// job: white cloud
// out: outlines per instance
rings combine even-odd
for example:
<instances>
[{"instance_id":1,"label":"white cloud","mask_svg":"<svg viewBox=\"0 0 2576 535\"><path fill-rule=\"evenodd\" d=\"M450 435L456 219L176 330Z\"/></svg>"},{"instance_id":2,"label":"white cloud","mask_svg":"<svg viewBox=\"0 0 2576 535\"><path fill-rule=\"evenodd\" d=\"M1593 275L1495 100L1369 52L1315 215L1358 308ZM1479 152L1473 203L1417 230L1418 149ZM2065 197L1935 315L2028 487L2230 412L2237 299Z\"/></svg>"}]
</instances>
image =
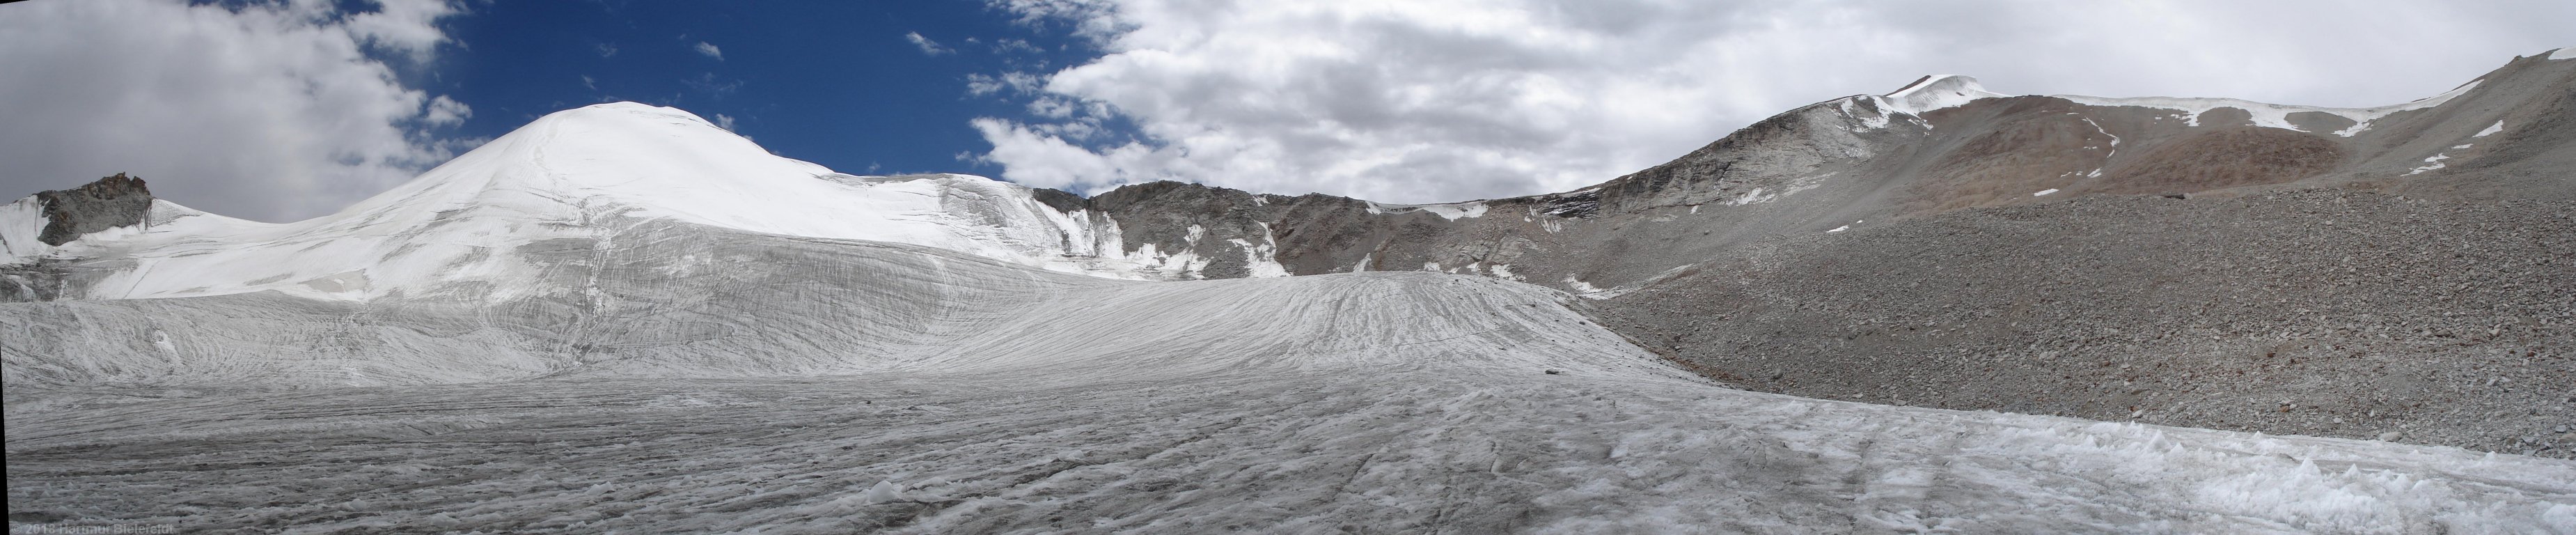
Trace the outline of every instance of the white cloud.
<instances>
[{"instance_id":1,"label":"white cloud","mask_svg":"<svg viewBox=\"0 0 2576 535\"><path fill-rule=\"evenodd\" d=\"M1001 54L1033 54L1042 53L1043 50L1023 39L1005 38L994 42L991 48L994 53Z\"/></svg>"},{"instance_id":2,"label":"white cloud","mask_svg":"<svg viewBox=\"0 0 2576 535\"><path fill-rule=\"evenodd\" d=\"M461 124L467 118L472 117L472 110L468 106L443 95L432 98L425 108L422 123L434 126L453 126Z\"/></svg>"},{"instance_id":3,"label":"white cloud","mask_svg":"<svg viewBox=\"0 0 2576 535\"><path fill-rule=\"evenodd\" d=\"M970 73L967 77L968 93L972 96L983 96L997 93L1004 89L1009 89L1016 93L1033 93L1039 90L1044 82L1043 78L1030 72L1005 72L999 77L978 73Z\"/></svg>"},{"instance_id":4,"label":"white cloud","mask_svg":"<svg viewBox=\"0 0 2576 535\"><path fill-rule=\"evenodd\" d=\"M715 45L701 41L694 45L694 49L699 53L718 60L722 60L723 56L720 48Z\"/></svg>"},{"instance_id":5,"label":"white cloud","mask_svg":"<svg viewBox=\"0 0 2576 535\"><path fill-rule=\"evenodd\" d=\"M0 129L0 194L11 197L77 185L115 172L129 172L148 179L157 195L203 209L253 219L284 220L321 215L398 183L451 156L460 142L441 140L436 128L460 123L473 112L464 103L405 87L386 63L369 55L371 50L414 61L429 60L446 37L433 23L459 10L437 0L389 0L376 12L338 13L333 2L308 0L226 7L153 0L87 0L14 4L0 11L0 102L9 125Z\"/></svg>"},{"instance_id":6,"label":"white cloud","mask_svg":"<svg viewBox=\"0 0 2576 535\"><path fill-rule=\"evenodd\" d=\"M716 126L729 132L735 131L736 119L726 114L719 113L714 116Z\"/></svg>"},{"instance_id":7,"label":"white cloud","mask_svg":"<svg viewBox=\"0 0 2576 535\"><path fill-rule=\"evenodd\" d=\"M927 55L936 56L952 53L955 51L915 32L906 32L905 38Z\"/></svg>"},{"instance_id":8,"label":"white cloud","mask_svg":"<svg viewBox=\"0 0 2576 535\"><path fill-rule=\"evenodd\" d=\"M967 89L970 96L983 96L993 94L1006 87L999 78L980 73L970 73L967 78Z\"/></svg>"},{"instance_id":9,"label":"white cloud","mask_svg":"<svg viewBox=\"0 0 2576 535\"><path fill-rule=\"evenodd\" d=\"M745 82L741 80L724 80L719 78L713 73L702 73L697 77L680 80L680 84L691 89L710 96L721 97L732 94L741 88Z\"/></svg>"},{"instance_id":10,"label":"white cloud","mask_svg":"<svg viewBox=\"0 0 2576 535\"><path fill-rule=\"evenodd\" d=\"M2007 93L2226 96L2302 104L2358 106L2401 102L2441 92L2519 55L2563 45L2564 31L2545 21L2576 20L2576 8L2552 3L2268 2L2099 3L1988 0L1961 4L1819 4L1803 2L1363 1L998 0L1024 23L1043 28L1060 23L1109 52L1102 58L1033 80L1024 91L1037 124L987 118L972 123L995 148L982 157L1005 167L1004 178L1037 186L1090 189L1143 180L1174 178L1276 193L1324 192L1397 202L1445 201L1570 190L1669 160L1773 113L1847 94L1887 92L1925 73L1970 74ZM1133 120L1144 142L1094 146L1074 123L1094 125L1106 114ZM970 77L970 94L993 94L1017 86L1004 77Z\"/></svg>"},{"instance_id":11,"label":"white cloud","mask_svg":"<svg viewBox=\"0 0 2576 535\"><path fill-rule=\"evenodd\" d=\"M1068 99L1051 96L1044 96L1028 103L1027 108L1032 115L1054 119L1070 119L1079 108L1075 103Z\"/></svg>"}]
</instances>

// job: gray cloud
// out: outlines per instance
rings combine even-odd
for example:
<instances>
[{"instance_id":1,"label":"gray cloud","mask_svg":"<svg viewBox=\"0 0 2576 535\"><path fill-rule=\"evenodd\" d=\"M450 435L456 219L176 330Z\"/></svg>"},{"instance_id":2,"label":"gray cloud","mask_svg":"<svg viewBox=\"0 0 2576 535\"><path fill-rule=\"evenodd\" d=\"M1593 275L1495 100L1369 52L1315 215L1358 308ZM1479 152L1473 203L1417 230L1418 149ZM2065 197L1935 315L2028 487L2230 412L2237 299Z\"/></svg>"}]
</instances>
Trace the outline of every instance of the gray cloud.
<instances>
[{"instance_id":1,"label":"gray cloud","mask_svg":"<svg viewBox=\"0 0 2576 535\"><path fill-rule=\"evenodd\" d=\"M233 8L156 0L86 0L75 2L30 2L0 7L0 103L10 120L0 138L0 195L13 197L75 185L120 171L148 178L156 194L193 207L240 217L276 221L322 215L408 179L468 142L442 140L437 129L462 122L473 110L460 102L405 87L372 49L404 61L426 61L447 38L432 22L459 12L455 6L439 0L387 0L372 12L338 12L331 1L309 0L252 4Z\"/></svg>"},{"instance_id":2,"label":"gray cloud","mask_svg":"<svg viewBox=\"0 0 2576 535\"><path fill-rule=\"evenodd\" d=\"M1168 177L1276 193L1325 192L1398 202L1446 201L1570 190L1668 160L1775 112L1848 94L1888 92L1922 74L1970 74L2004 93L2127 96L2223 96L2295 104L2371 107L2440 93L2511 58L2572 44L2557 21L2576 20L2576 7L2555 2L2220 2L2116 3L1983 0L1960 3L1664 2L1569 0L1374 2L1355 0L1296 2L1121 0L997 0L1024 23L1090 37L1109 54L1031 82L1017 94L1040 119L1034 124L987 118L972 123L994 147L981 158L1004 166L1004 178L1034 185L1084 190ZM1107 115L1133 120L1142 142L1098 145L1077 124L1097 126ZM970 91L993 95L1005 86L996 77L971 78Z\"/></svg>"}]
</instances>

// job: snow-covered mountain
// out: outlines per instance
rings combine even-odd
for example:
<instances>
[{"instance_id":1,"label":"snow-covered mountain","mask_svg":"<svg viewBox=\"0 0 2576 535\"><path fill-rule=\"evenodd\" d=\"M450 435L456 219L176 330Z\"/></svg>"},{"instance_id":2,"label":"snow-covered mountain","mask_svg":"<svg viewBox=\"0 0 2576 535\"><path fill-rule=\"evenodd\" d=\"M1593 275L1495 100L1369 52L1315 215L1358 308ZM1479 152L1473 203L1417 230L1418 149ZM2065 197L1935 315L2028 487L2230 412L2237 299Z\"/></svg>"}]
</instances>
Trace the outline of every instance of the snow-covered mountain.
<instances>
[{"instance_id":1,"label":"snow-covered mountain","mask_svg":"<svg viewBox=\"0 0 2576 535\"><path fill-rule=\"evenodd\" d=\"M1039 197L1076 197L968 175L854 176L776 156L683 110L613 102L548 115L393 189L332 215L294 223L272 224L222 217L156 199L146 220L56 246L35 241L34 233L47 223L34 196L0 208L0 226L12 264L50 258L79 260L78 276L46 292L87 299L183 297L271 291L318 299L361 300L390 296L504 300L531 291L514 285L539 278L519 253L552 239L613 240L639 221L675 221L749 232L815 238L867 240L930 246L1053 270L1132 280L1191 277L1193 257L1122 250L1117 222L1093 211L1053 207ZM34 283L21 275L12 293L32 296Z\"/></svg>"}]
</instances>

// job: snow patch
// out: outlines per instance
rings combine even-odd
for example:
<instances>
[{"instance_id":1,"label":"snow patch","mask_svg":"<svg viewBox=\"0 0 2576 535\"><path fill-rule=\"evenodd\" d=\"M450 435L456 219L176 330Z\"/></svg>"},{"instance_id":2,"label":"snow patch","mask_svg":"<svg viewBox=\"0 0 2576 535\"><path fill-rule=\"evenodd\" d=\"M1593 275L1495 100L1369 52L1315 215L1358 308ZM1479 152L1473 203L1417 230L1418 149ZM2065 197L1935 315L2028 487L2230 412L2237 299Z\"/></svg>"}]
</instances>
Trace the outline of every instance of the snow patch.
<instances>
[{"instance_id":1,"label":"snow patch","mask_svg":"<svg viewBox=\"0 0 2576 535\"><path fill-rule=\"evenodd\" d=\"M2036 197L2049 195L2060 191L2059 189L2051 188L2052 189L2047 189L2033 193L2032 196Z\"/></svg>"},{"instance_id":2,"label":"snow patch","mask_svg":"<svg viewBox=\"0 0 2576 535\"><path fill-rule=\"evenodd\" d=\"M2449 158L2446 154L2438 154L2424 159L2429 165L2421 166L2412 169L2407 175L2413 175L2440 169L2446 166L2439 161Z\"/></svg>"},{"instance_id":3,"label":"snow patch","mask_svg":"<svg viewBox=\"0 0 2576 535\"><path fill-rule=\"evenodd\" d=\"M1865 222L1865 220L1858 220L1853 223L1837 227L1826 231L1826 232L1831 233L1841 232L1849 229L1854 225L1860 224Z\"/></svg>"},{"instance_id":4,"label":"snow patch","mask_svg":"<svg viewBox=\"0 0 2576 535\"><path fill-rule=\"evenodd\" d=\"M2547 59L2552 60L2557 60L2576 59L2576 47L2566 47L2553 50Z\"/></svg>"},{"instance_id":5,"label":"snow patch","mask_svg":"<svg viewBox=\"0 0 2576 535\"><path fill-rule=\"evenodd\" d=\"M1481 202L1460 203L1419 206L1422 210L1433 213L1449 220L1455 220L1465 218L1480 218L1487 212L1488 206Z\"/></svg>"},{"instance_id":6,"label":"snow patch","mask_svg":"<svg viewBox=\"0 0 2576 535\"><path fill-rule=\"evenodd\" d=\"M1488 206L1479 200L1470 202L1418 205L1404 205L1382 204L1373 202L1367 203L1366 210L1371 214L1400 214L1420 212L1427 212L1452 221L1465 218L1479 218L1486 214Z\"/></svg>"},{"instance_id":7,"label":"snow patch","mask_svg":"<svg viewBox=\"0 0 2576 535\"><path fill-rule=\"evenodd\" d=\"M2478 132L2472 136L2474 138L2483 137L2500 132L2504 126L2504 121L2500 120L2490 126Z\"/></svg>"},{"instance_id":8,"label":"snow patch","mask_svg":"<svg viewBox=\"0 0 2576 535\"><path fill-rule=\"evenodd\" d=\"M1242 248L1246 255L1250 277L1262 278L1291 276L1290 271L1276 260L1276 243L1271 237L1269 224L1256 222L1261 230L1262 243L1256 244L1244 239L1238 238L1229 240Z\"/></svg>"},{"instance_id":9,"label":"snow patch","mask_svg":"<svg viewBox=\"0 0 2576 535\"><path fill-rule=\"evenodd\" d=\"M2096 122L2089 118L2082 119L2095 128L2100 133L2110 138L2108 151L2103 158L2105 167L2110 159L2116 156L2121 140L2118 136L2111 134L2104 128ZM2101 176L2104 167L2098 167L2084 174L2088 178L2097 178Z\"/></svg>"},{"instance_id":10,"label":"snow patch","mask_svg":"<svg viewBox=\"0 0 2576 535\"><path fill-rule=\"evenodd\" d=\"M1859 125L1847 128L1853 132L1864 132L1886 128L1890 123L1890 116L1885 112L1886 108L1882 98L1862 96L1842 99L1836 102L1843 116L1859 121ZM1861 98L1875 99L1874 110L1859 110L1857 104Z\"/></svg>"},{"instance_id":11,"label":"snow patch","mask_svg":"<svg viewBox=\"0 0 2576 535\"><path fill-rule=\"evenodd\" d=\"M2370 108L2336 108L2281 105L2226 98L2191 98L2157 97L2114 98L2080 95L2051 95L2085 105L2112 107L2141 107L2177 110L2183 112L2188 124L2196 127L2198 115L2217 108L2235 108L2249 111L2256 126L2304 131L2289 122L2286 117L2291 114L2311 111L2336 115L2355 121L2354 126L2334 133L2340 136L2350 137L2369 128L2372 121L2395 113L2439 106L2478 87L2483 81L2473 81L2447 92L2408 103Z\"/></svg>"},{"instance_id":12,"label":"snow patch","mask_svg":"<svg viewBox=\"0 0 2576 535\"><path fill-rule=\"evenodd\" d=\"M1577 276L1570 274L1561 280L1575 295L1589 299L1598 300L1611 298L1617 295L1608 290L1601 289L1581 280Z\"/></svg>"},{"instance_id":13,"label":"snow patch","mask_svg":"<svg viewBox=\"0 0 2576 535\"><path fill-rule=\"evenodd\" d=\"M1766 188L1757 187L1724 203L1729 206L1740 206L1771 201L1819 187L1824 179L1838 173L1830 172L1824 174L1797 178L1788 183L1785 190L1774 193L1766 194ZM1696 213L1697 206L1693 205L1691 213Z\"/></svg>"},{"instance_id":14,"label":"snow patch","mask_svg":"<svg viewBox=\"0 0 2576 535\"><path fill-rule=\"evenodd\" d=\"M1129 259L1138 263L1143 270L1159 274L1167 280L1197 279L1202 276L1201 270L1207 264L1198 257L1196 246L1206 234L1206 229L1200 225L1191 225L1183 238L1182 251L1166 254L1161 253L1151 243L1139 248Z\"/></svg>"}]
</instances>

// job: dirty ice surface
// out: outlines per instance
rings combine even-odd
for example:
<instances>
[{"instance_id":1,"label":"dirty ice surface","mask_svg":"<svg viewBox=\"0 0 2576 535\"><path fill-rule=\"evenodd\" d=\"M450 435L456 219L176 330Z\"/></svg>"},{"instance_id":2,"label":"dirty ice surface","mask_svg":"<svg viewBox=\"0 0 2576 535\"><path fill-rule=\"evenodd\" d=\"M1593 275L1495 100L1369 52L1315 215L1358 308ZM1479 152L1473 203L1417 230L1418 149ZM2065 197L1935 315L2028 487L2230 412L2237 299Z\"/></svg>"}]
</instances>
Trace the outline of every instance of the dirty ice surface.
<instances>
[{"instance_id":1,"label":"dirty ice surface","mask_svg":"<svg viewBox=\"0 0 2576 535\"><path fill-rule=\"evenodd\" d=\"M614 380L259 392L139 393L116 404L8 416L9 507L97 524L317 532L398 527L499 532L1015 533L1144 531L1561 533L1678 532L2033 533L2562 533L2576 525L2576 463L2377 442L2261 435L2059 418L1821 401L1738 391L1664 374L1450 362L1248 373L1153 374L1108 381L1061 381L1010 373L743 380Z\"/></svg>"}]
</instances>

